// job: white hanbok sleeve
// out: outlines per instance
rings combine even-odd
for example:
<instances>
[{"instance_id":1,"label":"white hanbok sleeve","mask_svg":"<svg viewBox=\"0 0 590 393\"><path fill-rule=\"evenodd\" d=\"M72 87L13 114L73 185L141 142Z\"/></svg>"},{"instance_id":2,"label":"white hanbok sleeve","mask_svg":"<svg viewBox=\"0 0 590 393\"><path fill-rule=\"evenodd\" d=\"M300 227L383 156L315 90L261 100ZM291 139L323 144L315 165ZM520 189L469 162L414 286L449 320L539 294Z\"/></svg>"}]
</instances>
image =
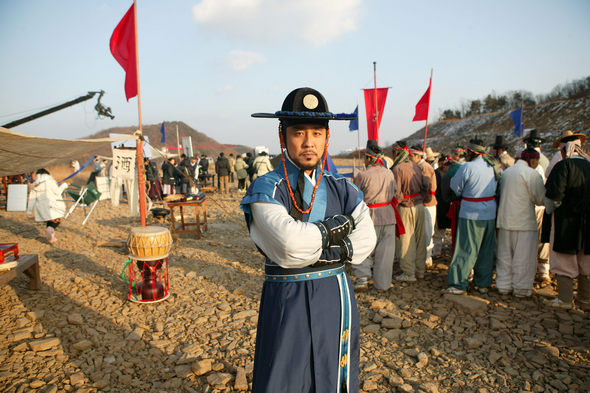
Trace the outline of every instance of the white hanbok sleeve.
<instances>
[{"instance_id":1,"label":"white hanbok sleeve","mask_svg":"<svg viewBox=\"0 0 590 393\"><path fill-rule=\"evenodd\" d=\"M298 221L290 216L284 206L265 202L251 203L252 221L250 227L251 238L260 249L274 262L284 268L298 268L308 266L318 261L322 253L322 239L320 231L314 223ZM365 203L361 202L355 209L351 215L355 221L355 228L349 236L353 249L352 264L360 264L373 251L376 241L376 235L369 211Z\"/></svg>"},{"instance_id":2,"label":"white hanbok sleeve","mask_svg":"<svg viewBox=\"0 0 590 393\"><path fill-rule=\"evenodd\" d=\"M265 254L272 261L284 268L298 268L310 265L318 261L322 251L322 237L319 229L315 224L296 220L291 217L284 206L266 202L251 203L252 220L250 227L250 234L253 241Z\"/></svg>"},{"instance_id":3,"label":"white hanbok sleeve","mask_svg":"<svg viewBox=\"0 0 590 393\"><path fill-rule=\"evenodd\" d=\"M375 247L377 238L372 219L371 220L369 209L365 202L362 200L351 214L355 222L355 228L351 234L348 237L352 243L353 247L353 255L350 264L361 264L371 253Z\"/></svg>"}]
</instances>

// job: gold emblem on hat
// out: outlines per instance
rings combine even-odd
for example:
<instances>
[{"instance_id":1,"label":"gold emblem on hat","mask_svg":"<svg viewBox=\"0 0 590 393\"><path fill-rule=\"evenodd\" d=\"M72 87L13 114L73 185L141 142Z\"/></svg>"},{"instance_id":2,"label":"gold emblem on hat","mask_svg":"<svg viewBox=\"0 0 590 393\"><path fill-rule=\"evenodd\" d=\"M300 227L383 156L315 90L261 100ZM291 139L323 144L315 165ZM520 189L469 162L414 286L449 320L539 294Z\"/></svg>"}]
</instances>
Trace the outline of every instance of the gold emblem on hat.
<instances>
[{"instance_id":1,"label":"gold emblem on hat","mask_svg":"<svg viewBox=\"0 0 590 393\"><path fill-rule=\"evenodd\" d=\"M311 94L307 94L307 95L303 97L303 104L306 108L311 110L317 108L317 107L319 103L318 99L315 95Z\"/></svg>"}]
</instances>

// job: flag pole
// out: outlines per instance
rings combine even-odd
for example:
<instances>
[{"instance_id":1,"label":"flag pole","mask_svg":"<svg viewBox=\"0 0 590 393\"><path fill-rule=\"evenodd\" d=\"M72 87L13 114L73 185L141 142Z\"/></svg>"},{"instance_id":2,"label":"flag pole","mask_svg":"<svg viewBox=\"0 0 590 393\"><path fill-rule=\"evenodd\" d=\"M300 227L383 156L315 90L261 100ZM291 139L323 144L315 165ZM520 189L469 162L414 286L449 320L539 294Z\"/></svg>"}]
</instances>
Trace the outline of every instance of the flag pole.
<instances>
[{"instance_id":1,"label":"flag pole","mask_svg":"<svg viewBox=\"0 0 590 393\"><path fill-rule=\"evenodd\" d=\"M431 90L431 86L433 73L433 69L431 67L431 72L429 84L428 93L428 105L426 118L425 131L424 141L423 150L425 153L426 149L427 134L428 126L428 119L430 103Z\"/></svg>"},{"instance_id":2,"label":"flag pole","mask_svg":"<svg viewBox=\"0 0 590 393\"><path fill-rule=\"evenodd\" d=\"M143 142L141 109L140 88L139 63L138 47L137 8L137 2L134 0L135 49L137 82L137 92L138 114L139 128L136 143L137 169L138 173L138 185L139 197L140 217L141 225L142 227L146 225L146 194L143 153Z\"/></svg>"},{"instance_id":3,"label":"flag pole","mask_svg":"<svg viewBox=\"0 0 590 393\"><path fill-rule=\"evenodd\" d=\"M524 100L521 100L521 111L520 128L519 132L520 142L521 147L523 147L523 143L524 125Z\"/></svg>"},{"instance_id":4,"label":"flag pole","mask_svg":"<svg viewBox=\"0 0 590 393\"><path fill-rule=\"evenodd\" d=\"M378 107L377 98L378 100L377 91L376 70L376 63L375 61L373 62L374 68L374 110L375 118L374 116L375 128L375 133L377 137L377 143L378 141L378 112ZM359 161L360 159L360 150L359 152Z\"/></svg>"}]
</instances>

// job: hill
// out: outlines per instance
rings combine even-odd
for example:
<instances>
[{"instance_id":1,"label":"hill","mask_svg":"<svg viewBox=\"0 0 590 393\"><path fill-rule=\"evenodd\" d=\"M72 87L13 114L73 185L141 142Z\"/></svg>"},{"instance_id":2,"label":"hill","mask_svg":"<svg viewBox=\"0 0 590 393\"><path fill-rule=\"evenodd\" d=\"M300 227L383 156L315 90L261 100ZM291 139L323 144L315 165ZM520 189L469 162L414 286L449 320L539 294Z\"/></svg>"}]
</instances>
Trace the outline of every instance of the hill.
<instances>
[{"instance_id":1,"label":"hill","mask_svg":"<svg viewBox=\"0 0 590 393\"><path fill-rule=\"evenodd\" d=\"M231 153L236 154L240 154L253 150L250 146L221 144L214 139L192 128L185 123L180 121L165 122L167 141L168 147L175 147L176 141L176 127L180 136L191 136L195 155L205 154L211 157L216 157L222 151L227 154ZM143 125L143 134L149 138L150 144L159 149L163 149L164 145L161 141L161 123L156 124ZM100 131L92 135L85 137L90 139L103 138L108 138L110 133L131 134L137 129L136 125L127 127L115 127ZM106 146L92 153L111 157L111 152L110 147ZM170 149L171 153L176 150ZM92 156L90 152L87 157Z\"/></svg>"},{"instance_id":2,"label":"hill","mask_svg":"<svg viewBox=\"0 0 590 393\"><path fill-rule=\"evenodd\" d=\"M493 143L496 135L504 135L505 139L510 146L508 152L514 156L515 150L519 150L519 141L513 131L514 127L509 111L499 111L492 113L472 116L458 120L447 120L429 124L427 145L431 146L433 150L449 154L452 148L458 145L464 146L471 138L478 137L483 140L489 145ZM524 116L525 136L527 133L526 129L536 128L545 141L541 147L544 152L553 152L552 142L567 129L588 134L590 130L590 96L575 99L556 101L524 108ZM422 145L424 141L424 127L405 138L409 145L417 144Z\"/></svg>"}]
</instances>

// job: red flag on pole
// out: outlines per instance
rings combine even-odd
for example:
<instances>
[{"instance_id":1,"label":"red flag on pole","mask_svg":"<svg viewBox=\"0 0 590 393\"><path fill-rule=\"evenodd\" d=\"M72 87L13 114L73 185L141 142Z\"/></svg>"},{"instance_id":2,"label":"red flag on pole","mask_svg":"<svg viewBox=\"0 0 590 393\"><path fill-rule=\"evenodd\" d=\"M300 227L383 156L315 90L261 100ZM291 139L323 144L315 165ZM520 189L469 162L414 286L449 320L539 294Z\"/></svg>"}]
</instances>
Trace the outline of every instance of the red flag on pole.
<instances>
[{"instance_id":1,"label":"red flag on pole","mask_svg":"<svg viewBox=\"0 0 590 393\"><path fill-rule=\"evenodd\" d=\"M388 91L388 88L378 88L376 89L364 89L365 102L368 136L369 140L378 140L378 132ZM374 113L376 109L377 113Z\"/></svg>"},{"instance_id":2,"label":"red flag on pole","mask_svg":"<svg viewBox=\"0 0 590 393\"><path fill-rule=\"evenodd\" d=\"M110 40L110 50L113 56L126 72L125 83L125 92L127 100L138 95L136 58L135 18L135 4L133 4L114 30Z\"/></svg>"},{"instance_id":3,"label":"red flag on pole","mask_svg":"<svg viewBox=\"0 0 590 393\"><path fill-rule=\"evenodd\" d=\"M431 79L429 85L429 86L425 93L416 105L415 110L415 115L412 121L420 121L427 120L429 111L430 92L431 88Z\"/></svg>"}]
</instances>

